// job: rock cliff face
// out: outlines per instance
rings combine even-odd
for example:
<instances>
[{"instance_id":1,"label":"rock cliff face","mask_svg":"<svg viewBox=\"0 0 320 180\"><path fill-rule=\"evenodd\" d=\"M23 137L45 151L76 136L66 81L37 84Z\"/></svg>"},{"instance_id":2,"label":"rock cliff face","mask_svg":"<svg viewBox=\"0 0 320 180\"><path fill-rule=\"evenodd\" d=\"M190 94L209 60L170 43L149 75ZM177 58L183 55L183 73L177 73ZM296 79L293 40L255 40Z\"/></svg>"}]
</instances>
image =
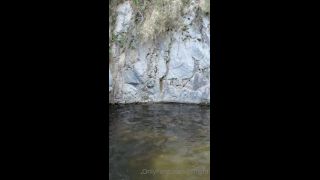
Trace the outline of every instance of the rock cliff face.
<instances>
[{"instance_id":1,"label":"rock cliff face","mask_svg":"<svg viewBox=\"0 0 320 180\"><path fill-rule=\"evenodd\" d=\"M160 34L153 37L154 38L139 36L147 31L136 27L142 27L146 28L146 22L158 22L151 19L156 17L154 8L149 13L142 14L140 9L135 6L134 1L123 1L114 7L114 19L111 23L109 33L111 40L109 43L109 52L110 56L109 65L109 103L161 102L200 103L210 103L210 20L209 13L204 10L208 8L202 8L207 1L191 0L184 6L183 6L176 22L171 26L166 27L165 31ZM164 28L155 26L158 23L153 23L154 28ZM178 3L179 0L172 0Z\"/></svg>"}]
</instances>

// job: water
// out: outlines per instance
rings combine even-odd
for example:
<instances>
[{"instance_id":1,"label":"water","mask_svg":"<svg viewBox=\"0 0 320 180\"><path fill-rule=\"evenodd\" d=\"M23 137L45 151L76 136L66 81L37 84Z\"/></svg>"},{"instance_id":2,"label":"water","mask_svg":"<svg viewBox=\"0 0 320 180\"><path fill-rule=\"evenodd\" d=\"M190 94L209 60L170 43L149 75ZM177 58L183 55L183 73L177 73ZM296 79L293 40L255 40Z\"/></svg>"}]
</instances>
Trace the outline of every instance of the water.
<instances>
[{"instance_id":1,"label":"water","mask_svg":"<svg viewBox=\"0 0 320 180\"><path fill-rule=\"evenodd\" d=\"M119 105L109 106L109 130L109 176L111 180L207 180L210 176L210 117L210 113L209 106L178 104L164 104L138 105Z\"/></svg>"}]
</instances>

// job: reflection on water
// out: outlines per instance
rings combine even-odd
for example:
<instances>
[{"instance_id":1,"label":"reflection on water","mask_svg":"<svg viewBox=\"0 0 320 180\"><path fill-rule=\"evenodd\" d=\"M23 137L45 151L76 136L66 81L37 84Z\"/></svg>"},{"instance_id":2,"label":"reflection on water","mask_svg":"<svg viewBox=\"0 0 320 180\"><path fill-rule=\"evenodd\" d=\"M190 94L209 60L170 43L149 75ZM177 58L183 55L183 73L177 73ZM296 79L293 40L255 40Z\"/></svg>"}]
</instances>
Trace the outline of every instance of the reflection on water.
<instances>
[{"instance_id":1,"label":"reflection on water","mask_svg":"<svg viewBox=\"0 0 320 180\"><path fill-rule=\"evenodd\" d=\"M119 105L109 106L109 166L109 177L113 180L202 180L209 179L210 173L210 139L209 135L210 131L210 113L209 106L174 104L161 104L141 105L133 104L131 105Z\"/></svg>"}]
</instances>

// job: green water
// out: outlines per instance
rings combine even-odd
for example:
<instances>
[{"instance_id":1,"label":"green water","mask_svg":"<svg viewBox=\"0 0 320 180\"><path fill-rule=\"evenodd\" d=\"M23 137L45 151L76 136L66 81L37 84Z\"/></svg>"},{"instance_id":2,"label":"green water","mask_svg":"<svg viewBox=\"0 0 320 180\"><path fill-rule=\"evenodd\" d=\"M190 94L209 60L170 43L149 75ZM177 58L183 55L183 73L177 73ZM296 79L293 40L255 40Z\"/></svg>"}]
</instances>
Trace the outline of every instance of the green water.
<instances>
[{"instance_id":1,"label":"green water","mask_svg":"<svg viewBox=\"0 0 320 180\"><path fill-rule=\"evenodd\" d=\"M206 180L210 178L210 113L209 106L174 104L153 104L151 105L118 105L109 107L109 118L109 177L113 180Z\"/></svg>"}]
</instances>

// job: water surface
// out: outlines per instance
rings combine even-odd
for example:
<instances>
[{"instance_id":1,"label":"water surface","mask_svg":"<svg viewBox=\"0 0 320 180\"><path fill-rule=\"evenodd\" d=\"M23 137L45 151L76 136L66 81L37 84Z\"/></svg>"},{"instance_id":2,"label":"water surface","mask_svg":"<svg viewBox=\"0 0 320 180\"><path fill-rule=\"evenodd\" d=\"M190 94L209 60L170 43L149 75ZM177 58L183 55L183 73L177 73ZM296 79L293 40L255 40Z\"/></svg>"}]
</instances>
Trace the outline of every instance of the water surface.
<instances>
[{"instance_id":1,"label":"water surface","mask_svg":"<svg viewBox=\"0 0 320 180\"><path fill-rule=\"evenodd\" d=\"M144 104L140 105L134 104L129 105L115 105L109 106L109 169L109 177L113 180L200 180L209 179L210 173L209 169L210 167L210 111L209 106L199 105L175 104L154 104L148 105Z\"/></svg>"}]
</instances>

